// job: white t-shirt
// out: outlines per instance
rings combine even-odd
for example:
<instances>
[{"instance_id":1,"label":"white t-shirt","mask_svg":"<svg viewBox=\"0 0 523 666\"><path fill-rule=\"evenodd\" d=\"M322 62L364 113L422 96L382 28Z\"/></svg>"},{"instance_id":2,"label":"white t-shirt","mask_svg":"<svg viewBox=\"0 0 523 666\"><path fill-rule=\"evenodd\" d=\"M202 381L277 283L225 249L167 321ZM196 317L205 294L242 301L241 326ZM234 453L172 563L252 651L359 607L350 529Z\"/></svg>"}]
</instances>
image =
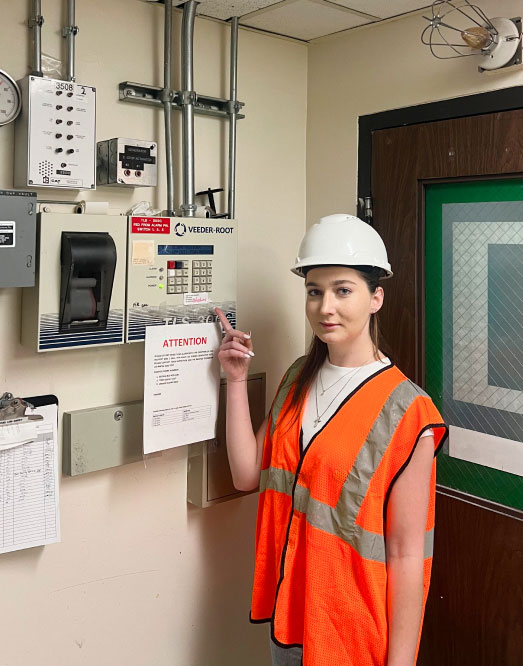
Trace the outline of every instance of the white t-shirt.
<instances>
[{"instance_id":1,"label":"white t-shirt","mask_svg":"<svg viewBox=\"0 0 523 666\"><path fill-rule=\"evenodd\" d=\"M302 424L303 438L303 450L307 447L314 435L322 429L348 395L361 385L364 381L384 368L391 365L391 361L387 358L372 362L365 365L353 368L332 365L327 358L312 384L307 397ZM422 436L431 436L434 432L430 429L424 432Z\"/></svg>"}]
</instances>

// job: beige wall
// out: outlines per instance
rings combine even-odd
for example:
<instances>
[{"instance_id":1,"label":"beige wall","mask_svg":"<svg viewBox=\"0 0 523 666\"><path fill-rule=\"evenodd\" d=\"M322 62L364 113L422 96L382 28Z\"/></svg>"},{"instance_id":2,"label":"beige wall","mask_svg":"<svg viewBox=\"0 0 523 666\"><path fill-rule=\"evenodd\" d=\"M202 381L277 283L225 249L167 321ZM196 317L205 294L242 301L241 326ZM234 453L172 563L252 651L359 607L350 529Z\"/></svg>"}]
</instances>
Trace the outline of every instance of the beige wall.
<instances>
[{"instance_id":1,"label":"beige wall","mask_svg":"<svg viewBox=\"0 0 523 666\"><path fill-rule=\"evenodd\" d=\"M62 543L0 556L0 615L2 619L1 666L114 666L222 666L267 664L267 628L248 624L256 497L252 496L202 511L185 504L186 447L142 463L61 481ZM302 284L287 271L305 226L305 164L307 51L304 45L240 30L239 96L246 104L246 119L239 122L238 146L237 215L240 224L238 325L253 330L256 355L251 369L267 372L269 398L285 367L304 350ZM163 156L162 117L155 109L118 103L118 83L127 80L162 85L162 9L134 0L93 0L77 4L77 80L98 88L97 139L125 136L158 140ZM22 395L56 393L62 411L142 398L143 345L37 355L19 344L20 289L0 289L0 374L3 389ZM228 96L228 28L211 20L196 20L195 82L197 90L213 96ZM225 184L226 132L218 120L196 117L196 185L198 189ZM5 36L0 45L0 65L18 79L28 73L30 52L27 20L29 2L0 1ZM165 180L162 168L157 191L104 189L77 196L109 201L113 214L127 210L132 202L153 197L154 204L165 208ZM43 1L44 22L43 51L57 57L62 53L60 0ZM12 187L13 125L0 128L0 188ZM40 191L41 198L75 198L75 192ZM180 15L176 12L174 45L178 52ZM180 87L176 57L174 86Z\"/></svg>"},{"instance_id":2,"label":"beige wall","mask_svg":"<svg viewBox=\"0 0 523 666\"><path fill-rule=\"evenodd\" d=\"M421 32L427 23L421 15L429 15L430 10L423 11L376 26L350 31L316 41L309 49L307 157L307 216L309 224L320 216L335 212L355 213L357 190L357 125L359 116L380 111L522 84L523 72L522 68L485 74L478 73L475 59L470 58L442 61L435 59L420 41ZM522 16L523 4L514 0L485 0L479 4L489 16Z\"/></svg>"}]
</instances>

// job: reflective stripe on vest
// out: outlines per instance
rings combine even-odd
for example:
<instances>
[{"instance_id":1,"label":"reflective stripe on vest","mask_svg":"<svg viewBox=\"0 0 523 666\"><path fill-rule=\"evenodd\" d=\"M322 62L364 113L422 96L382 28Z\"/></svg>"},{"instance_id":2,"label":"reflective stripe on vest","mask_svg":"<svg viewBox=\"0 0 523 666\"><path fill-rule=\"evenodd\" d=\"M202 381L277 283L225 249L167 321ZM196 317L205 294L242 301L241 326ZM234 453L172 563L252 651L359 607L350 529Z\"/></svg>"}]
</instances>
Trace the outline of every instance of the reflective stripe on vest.
<instances>
[{"instance_id":1,"label":"reflective stripe on vest","mask_svg":"<svg viewBox=\"0 0 523 666\"><path fill-rule=\"evenodd\" d=\"M308 489L297 483L294 493L294 509L306 515L306 520L311 526L338 537L356 550L364 559L386 563L385 536L368 531L356 524L357 516L373 475L376 471L400 421L412 403L420 393L419 388L415 393L409 379L398 384L391 393L374 423L344 483L336 506L332 507L311 497ZM296 477L292 472L272 467L262 471L260 481L260 491L270 489L291 496ZM425 532L425 558L432 557L433 547L433 530ZM275 422L291 386L285 391L284 387L287 383L287 375L279 392L285 394L276 415L272 409ZM298 374L300 367L293 373L294 377Z\"/></svg>"}]
</instances>

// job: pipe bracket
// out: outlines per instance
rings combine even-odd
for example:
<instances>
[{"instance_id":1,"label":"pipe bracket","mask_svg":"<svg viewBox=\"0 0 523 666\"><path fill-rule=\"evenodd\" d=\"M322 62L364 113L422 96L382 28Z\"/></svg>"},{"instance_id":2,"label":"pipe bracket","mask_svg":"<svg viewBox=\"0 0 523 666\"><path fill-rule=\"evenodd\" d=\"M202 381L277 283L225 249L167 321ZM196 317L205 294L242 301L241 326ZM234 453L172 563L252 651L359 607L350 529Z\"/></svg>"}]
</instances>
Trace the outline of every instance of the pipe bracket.
<instances>
[{"instance_id":1,"label":"pipe bracket","mask_svg":"<svg viewBox=\"0 0 523 666\"><path fill-rule=\"evenodd\" d=\"M173 90L164 88L158 92L158 99L163 103L167 102L172 103L175 97L175 93Z\"/></svg>"},{"instance_id":2,"label":"pipe bracket","mask_svg":"<svg viewBox=\"0 0 523 666\"><path fill-rule=\"evenodd\" d=\"M42 15L38 15L28 19L27 23L29 27L29 28L33 28L36 26L41 27L44 23L44 18Z\"/></svg>"},{"instance_id":3,"label":"pipe bracket","mask_svg":"<svg viewBox=\"0 0 523 666\"><path fill-rule=\"evenodd\" d=\"M197 93L194 91L177 91L176 97L177 103L181 106L195 105L197 103L198 99Z\"/></svg>"},{"instance_id":4,"label":"pipe bracket","mask_svg":"<svg viewBox=\"0 0 523 666\"><path fill-rule=\"evenodd\" d=\"M62 37L66 38L70 35L76 36L79 32L79 30L78 26L64 26L62 29Z\"/></svg>"},{"instance_id":5,"label":"pipe bracket","mask_svg":"<svg viewBox=\"0 0 523 666\"><path fill-rule=\"evenodd\" d=\"M237 114L238 114L244 105L245 104L236 100L228 100L226 106L226 110L230 115Z\"/></svg>"}]
</instances>

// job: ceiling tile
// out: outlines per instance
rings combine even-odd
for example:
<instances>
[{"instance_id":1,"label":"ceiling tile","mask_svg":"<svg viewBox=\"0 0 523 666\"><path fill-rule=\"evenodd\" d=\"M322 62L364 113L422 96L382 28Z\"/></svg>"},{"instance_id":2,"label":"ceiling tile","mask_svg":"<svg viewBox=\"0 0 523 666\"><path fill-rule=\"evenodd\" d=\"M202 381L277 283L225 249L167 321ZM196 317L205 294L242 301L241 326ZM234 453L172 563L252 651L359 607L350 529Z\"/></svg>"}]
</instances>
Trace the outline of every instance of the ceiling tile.
<instances>
[{"instance_id":1,"label":"ceiling tile","mask_svg":"<svg viewBox=\"0 0 523 666\"><path fill-rule=\"evenodd\" d=\"M312 39L369 23L369 20L351 13L340 7L318 0L292 0L288 2L283 2L241 19L240 24L304 40Z\"/></svg>"},{"instance_id":2,"label":"ceiling tile","mask_svg":"<svg viewBox=\"0 0 523 666\"><path fill-rule=\"evenodd\" d=\"M234 16L242 16L275 4L278 4L279 0L201 0L197 9L197 13L206 16L222 20L226 20Z\"/></svg>"},{"instance_id":3,"label":"ceiling tile","mask_svg":"<svg viewBox=\"0 0 523 666\"><path fill-rule=\"evenodd\" d=\"M430 7L432 3L426 0L329 0L330 2L374 16L381 18L386 18L423 8Z\"/></svg>"}]
</instances>

